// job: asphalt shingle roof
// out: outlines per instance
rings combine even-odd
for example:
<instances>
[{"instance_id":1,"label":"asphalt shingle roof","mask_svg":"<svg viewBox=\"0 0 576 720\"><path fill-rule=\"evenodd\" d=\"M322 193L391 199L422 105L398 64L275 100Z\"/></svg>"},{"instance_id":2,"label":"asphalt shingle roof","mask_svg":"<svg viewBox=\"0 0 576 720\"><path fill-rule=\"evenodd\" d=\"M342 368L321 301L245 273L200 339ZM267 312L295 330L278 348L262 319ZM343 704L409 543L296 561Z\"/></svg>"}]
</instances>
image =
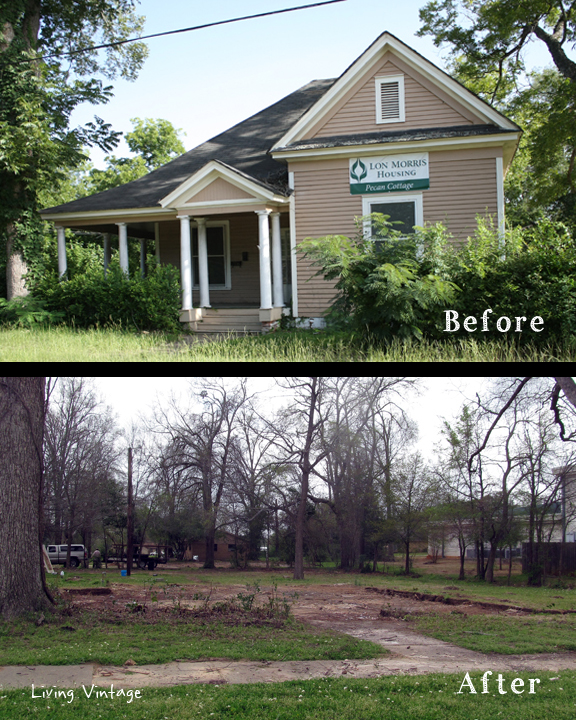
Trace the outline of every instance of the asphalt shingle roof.
<instances>
[{"instance_id":1,"label":"asphalt shingle roof","mask_svg":"<svg viewBox=\"0 0 576 720\"><path fill-rule=\"evenodd\" d=\"M418 141L443 138L475 136L507 133L512 131L493 125L479 125L472 125L428 128L395 131L387 131L371 133L362 133L324 137L317 137L298 141L284 147L276 148L275 152L335 147Z\"/></svg>"},{"instance_id":2,"label":"asphalt shingle roof","mask_svg":"<svg viewBox=\"0 0 576 720\"><path fill-rule=\"evenodd\" d=\"M58 206L45 209L45 213L62 213L152 207L159 205L160 200L174 190L189 177L211 160L218 160L246 174L283 194L287 194L287 173L285 164L275 160L268 154L269 150L331 86L335 79L313 81L281 100L141 178L121 186Z\"/></svg>"}]
</instances>

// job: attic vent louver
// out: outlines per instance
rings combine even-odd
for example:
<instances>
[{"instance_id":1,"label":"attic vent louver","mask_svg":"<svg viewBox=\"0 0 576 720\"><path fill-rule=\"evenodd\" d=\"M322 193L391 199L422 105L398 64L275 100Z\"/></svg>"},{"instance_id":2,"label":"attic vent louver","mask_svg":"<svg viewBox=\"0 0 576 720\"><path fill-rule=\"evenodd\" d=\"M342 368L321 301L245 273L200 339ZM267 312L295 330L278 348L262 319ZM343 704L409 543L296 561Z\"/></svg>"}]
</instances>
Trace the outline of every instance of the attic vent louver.
<instances>
[{"instance_id":1,"label":"attic vent louver","mask_svg":"<svg viewBox=\"0 0 576 720\"><path fill-rule=\"evenodd\" d=\"M404 113L404 76L389 76L376 79L376 122L380 124L394 122L402 122L405 120Z\"/></svg>"},{"instance_id":2,"label":"attic vent louver","mask_svg":"<svg viewBox=\"0 0 576 720\"><path fill-rule=\"evenodd\" d=\"M381 93L381 111L382 119L398 119L399 115L399 90L397 81L392 83L382 83L380 87Z\"/></svg>"}]
</instances>

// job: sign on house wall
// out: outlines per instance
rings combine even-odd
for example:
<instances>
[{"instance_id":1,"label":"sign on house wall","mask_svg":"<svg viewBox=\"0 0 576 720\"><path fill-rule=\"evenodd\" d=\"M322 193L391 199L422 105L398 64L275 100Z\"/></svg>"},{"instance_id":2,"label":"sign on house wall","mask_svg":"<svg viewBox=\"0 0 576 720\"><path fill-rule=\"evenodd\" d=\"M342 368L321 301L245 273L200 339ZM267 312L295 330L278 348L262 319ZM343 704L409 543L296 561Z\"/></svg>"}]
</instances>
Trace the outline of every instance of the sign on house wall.
<instances>
[{"instance_id":1,"label":"sign on house wall","mask_svg":"<svg viewBox=\"0 0 576 720\"><path fill-rule=\"evenodd\" d=\"M351 194L359 194L406 191L429 188L429 162L428 153L413 153L397 155L387 155L376 157L350 158L350 190Z\"/></svg>"}]
</instances>

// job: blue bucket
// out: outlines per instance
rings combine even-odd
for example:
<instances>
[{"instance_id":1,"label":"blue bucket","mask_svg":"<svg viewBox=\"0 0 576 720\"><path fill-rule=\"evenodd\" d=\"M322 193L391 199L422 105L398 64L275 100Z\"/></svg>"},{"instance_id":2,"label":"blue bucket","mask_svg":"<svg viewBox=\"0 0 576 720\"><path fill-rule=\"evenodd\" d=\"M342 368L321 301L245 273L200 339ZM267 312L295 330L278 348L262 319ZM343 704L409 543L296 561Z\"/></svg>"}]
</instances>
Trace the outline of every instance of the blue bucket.
<instances>
[{"instance_id":1,"label":"blue bucket","mask_svg":"<svg viewBox=\"0 0 576 720\"><path fill-rule=\"evenodd\" d=\"M121 570L121 576L127 576L127 570Z\"/></svg>"}]
</instances>

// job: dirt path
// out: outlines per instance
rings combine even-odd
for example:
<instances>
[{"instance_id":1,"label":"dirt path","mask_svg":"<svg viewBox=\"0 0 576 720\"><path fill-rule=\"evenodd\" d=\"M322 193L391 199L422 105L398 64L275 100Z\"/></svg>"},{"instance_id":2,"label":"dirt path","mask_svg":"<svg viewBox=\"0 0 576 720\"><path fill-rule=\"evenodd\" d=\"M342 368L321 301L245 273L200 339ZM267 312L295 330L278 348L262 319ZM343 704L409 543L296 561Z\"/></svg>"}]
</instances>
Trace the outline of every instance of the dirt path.
<instances>
[{"instance_id":1,"label":"dirt path","mask_svg":"<svg viewBox=\"0 0 576 720\"><path fill-rule=\"evenodd\" d=\"M490 670L497 672L576 669L576 653L525 655L486 655L418 634L405 622L390 616L409 613L454 612L454 607L409 598L391 597L368 591L363 587L343 583L339 585L320 585L283 589L288 592L296 590L299 596L293 610L295 617L323 629L331 629L380 644L391 653L384 658L370 660L261 662L223 661L175 662L160 665L141 665L126 667L114 667L91 665L60 667L0 667L0 689L11 687L49 686L70 687L92 684L130 688L196 683L245 683L281 681L322 677L374 677L403 674L419 674L435 672L460 673ZM471 606L459 606L458 611L467 614L503 615L518 614L515 610L492 610ZM230 586L218 590L216 599L235 595L239 590Z\"/></svg>"}]
</instances>

